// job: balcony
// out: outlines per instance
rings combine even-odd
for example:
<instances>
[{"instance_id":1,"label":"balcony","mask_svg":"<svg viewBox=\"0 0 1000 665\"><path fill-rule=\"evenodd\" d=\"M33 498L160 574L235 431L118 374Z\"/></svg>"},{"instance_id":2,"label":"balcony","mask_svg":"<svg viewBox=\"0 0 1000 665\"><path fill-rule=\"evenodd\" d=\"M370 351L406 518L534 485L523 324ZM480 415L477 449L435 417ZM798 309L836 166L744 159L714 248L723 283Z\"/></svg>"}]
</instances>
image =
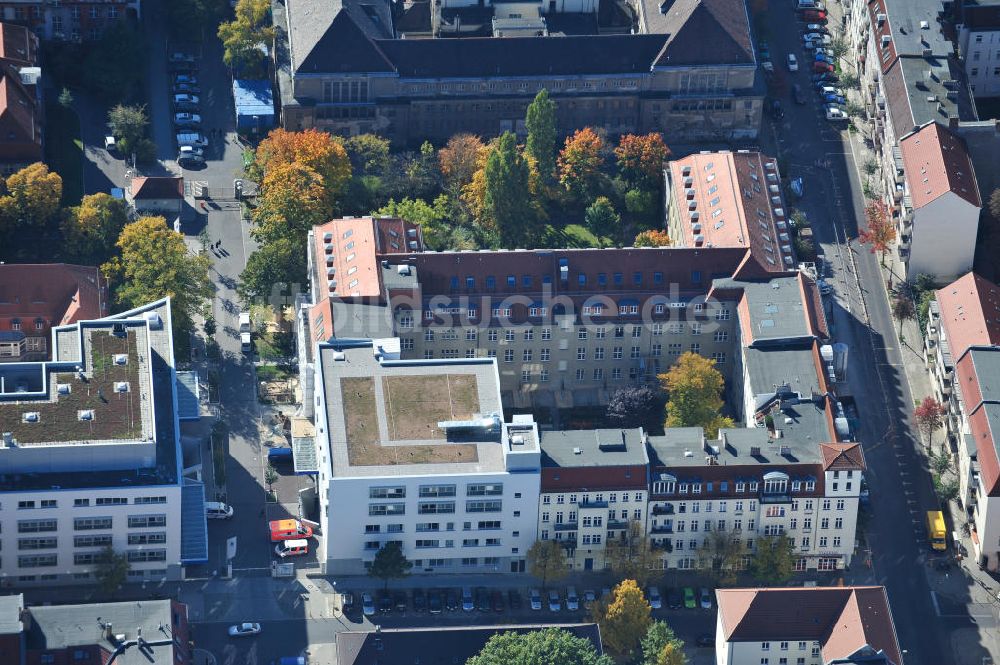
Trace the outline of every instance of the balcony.
<instances>
[{"instance_id":1,"label":"balcony","mask_svg":"<svg viewBox=\"0 0 1000 665\"><path fill-rule=\"evenodd\" d=\"M663 551L669 553L673 552L673 547L671 541L654 541L651 545L651 549L655 551Z\"/></svg>"},{"instance_id":2,"label":"balcony","mask_svg":"<svg viewBox=\"0 0 1000 665\"><path fill-rule=\"evenodd\" d=\"M673 504L665 504L663 505L655 505L652 509L652 513L654 516L667 515L674 515L674 508Z\"/></svg>"},{"instance_id":3,"label":"balcony","mask_svg":"<svg viewBox=\"0 0 1000 665\"><path fill-rule=\"evenodd\" d=\"M609 519L607 525L607 529L624 529L628 528L629 521L625 520L615 520Z\"/></svg>"},{"instance_id":4,"label":"balcony","mask_svg":"<svg viewBox=\"0 0 1000 665\"><path fill-rule=\"evenodd\" d=\"M577 547L577 543L576 539L564 539L554 541L558 543L563 547L569 550L575 550Z\"/></svg>"},{"instance_id":5,"label":"balcony","mask_svg":"<svg viewBox=\"0 0 1000 665\"><path fill-rule=\"evenodd\" d=\"M588 509L607 508L609 504L605 501L601 501L585 500L578 503L578 507L581 509Z\"/></svg>"},{"instance_id":6,"label":"balcony","mask_svg":"<svg viewBox=\"0 0 1000 665\"><path fill-rule=\"evenodd\" d=\"M672 525L660 525L651 527L650 532L653 534L670 534L674 533Z\"/></svg>"},{"instance_id":7,"label":"balcony","mask_svg":"<svg viewBox=\"0 0 1000 665\"><path fill-rule=\"evenodd\" d=\"M791 495L786 493L769 493L767 494L761 494L760 499L761 504L768 504L791 503L792 499Z\"/></svg>"},{"instance_id":8,"label":"balcony","mask_svg":"<svg viewBox=\"0 0 1000 665\"><path fill-rule=\"evenodd\" d=\"M558 532L561 531L576 531L578 527L578 522L565 522L563 523L557 523L553 525L554 530Z\"/></svg>"}]
</instances>

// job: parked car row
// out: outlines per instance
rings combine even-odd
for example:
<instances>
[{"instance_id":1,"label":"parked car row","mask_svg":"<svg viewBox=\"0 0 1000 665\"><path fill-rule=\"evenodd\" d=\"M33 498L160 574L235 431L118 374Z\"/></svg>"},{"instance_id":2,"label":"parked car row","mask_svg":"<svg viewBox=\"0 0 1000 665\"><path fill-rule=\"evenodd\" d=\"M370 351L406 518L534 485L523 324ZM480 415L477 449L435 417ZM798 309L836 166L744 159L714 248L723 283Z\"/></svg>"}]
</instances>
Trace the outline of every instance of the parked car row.
<instances>
[{"instance_id":1,"label":"parked car row","mask_svg":"<svg viewBox=\"0 0 1000 665\"><path fill-rule=\"evenodd\" d=\"M439 614L446 612L493 612L520 611L523 606L521 593L516 588L505 591L481 587L444 588L367 592L360 593L360 606L364 616L408 612ZM578 593L575 587L570 586L564 590L550 589L544 592L534 587L527 592L527 608L533 611L578 612L586 610L599 598L609 597L612 589L604 588L599 592L590 588ZM696 592L693 587L667 589L662 596L659 587L651 586L646 589L646 597L654 611L664 608L664 594L668 609L712 609L712 591L704 586ZM347 592L342 595L345 612L357 606L355 593Z\"/></svg>"},{"instance_id":2,"label":"parked car row","mask_svg":"<svg viewBox=\"0 0 1000 665\"><path fill-rule=\"evenodd\" d=\"M849 117L846 111L846 95L834 85L838 80L836 73L836 57L832 51L833 39L827 26L827 15L821 3L802 0L799 3L800 18L806 21L802 37L804 50L812 53L812 80L819 95L825 118L830 121L844 121ZM796 102L805 103L797 94Z\"/></svg>"},{"instance_id":3,"label":"parked car row","mask_svg":"<svg viewBox=\"0 0 1000 665\"><path fill-rule=\"evenodd\" d=\"M173 114L172 118L178 147L177 161L183 167L194 167L204 163L204 151L208 146L208 141L200 131L202 123L200 112L200 90L197 72L197 63L194 56L181 52L174 52L168 56L172 80L172 98Z\"/></svg>"}]
</instances>

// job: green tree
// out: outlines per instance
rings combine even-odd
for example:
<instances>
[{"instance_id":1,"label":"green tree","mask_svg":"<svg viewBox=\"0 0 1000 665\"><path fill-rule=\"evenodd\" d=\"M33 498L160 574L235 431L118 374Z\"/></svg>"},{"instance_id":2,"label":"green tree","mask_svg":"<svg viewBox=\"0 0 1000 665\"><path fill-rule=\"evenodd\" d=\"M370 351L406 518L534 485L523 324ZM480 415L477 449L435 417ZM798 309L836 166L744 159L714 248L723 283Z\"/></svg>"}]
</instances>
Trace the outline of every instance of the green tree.
<instances>
[{"instance_id":1,"label":"green tree","mask_svg":"<svg viewBox=\"0 0 1000 665\"><path fill-rule=\"evenodd\" d=\"M600 135L588 126L566 138L564 146L557 159L560 181L572 199L583 205L587 205L595 196L600 187L603 174L601 170L604 162L604 142Z\"/></svg>"},{"instance_id":2,"label":"green tree","mask_svg":"<svg viewBox=\"0 0 1000 665\"><path fill-rule=\"evenodd\" d=\"M991 192L988 205L989 211L993 218L1000 221L1000 188L996 188Z\"/></svg>"},{"instance_id":3,"label":"green tree","mask_svg":"<svg viewBox=\"0 0 1000 665\"><path fill-rule=\"evenodd\" d=\"M431 249L437 251L451 249L451 229L449 224L450 210L450 201L447 195L441 193L431 205L422 199L405 198L400 201L391 200L384 206L373 214L384 216L398 217L420 226L422 231L425 244Z\"/></svg>"},{"instance_id":4,"label":"green tree","mask_svg":"<svg viewBox=\"0 0 1000 665\"><path fill-rule=\"evenodd\" d=\"M525 151L536 163L539 175L545 184L550 184L553 180L556 163L556 142L557 136L556 113L556 103L550 99L547 89L543 89L538 92L533 101L527 108L525 124L528 132L526 142Z\"/></svg>"},{"instance_id":5,"label":"green tree","mask_svg":"<svg viewBox=\"0 0 1000 665\"><path fill-rule=\"evenodd\" d=\"M746 553L745 548L741 541L722 531L714 531L707 535L697 553L700 570L712 576L719 584L726 585L733 584L736 580L742 557Z\"/></svg>"},{"instance_id":6,"label":"green tree","mask_svg":"<svg viewBox=\"0 0 1000 665\"><path fill-rule=\"evenodd\" d=\"M903 336L902 328L905 321L914 318L916 311L912 300L905 293L898 293L893 299L891 303L892 314L899 322L898 334L901 340Z\"/></svg>"},{"instance_id":7,"label":"green tree","mask_svg":"<svg viewBox=\"0 0 1000 665\"><path fill-rule=\"evenodd\" d=\"M478 654L467 660L466 665L612 665L613 661L608 656L599 656L593 644L588 639L575 636L567 631L557 628L546 628L522 633L509 631L493 635Z\"/></svg>"},{"instance_id":8,"label":"green tree","mask_svg":"<svg viewBox=\"0 0 1000 665\"><path fill-rule=\"evenodd\" d=\"M496 141L496 146L487 159L484 170L484 212L493 225L503 248L529 247L537 234L537 216L532 204L529 187L529 169L526 161L519 151L514 133L506 132Z\"/></svg>"},{"instance_id":9,"label":"green tree","mask_svg":"<svg viewBox=\"0 0 1000 665\"><path fill-rule=\"evenodd\" d=\"M226 64L239 70L247 70L253 72L259 69L264 56L262 48L270 46L274 39L275 30L271 23L270 0L238 0L235 6L235 18L231 21L219 23L217 34L224 47L223 59Z\"/></svg>"},{"instance_id":10,"label":"green tree","mask_svg":"<svg viewBox=\"0 0 1000 665\"><path fill-rule=\"evenodd\" d=\"M269 463L264 467L264 481L268 488L269 493L273 493L273 486L279 479L279 475L276 469Z\"/></svg>"},{"instance_id":11,"label":"green tree","mask_svg":"<svg viewBox=\"0 0 1000 665\"><path fill-rule=\"evenodd\" d=\"M126 554L118 553L109 545L97 556L94 574L100 589L109 596L114 594L126 580L130 567Z\"/></svg>"},{"instance_id":12,"label":"green tree","mask_svg":"<svg viewBox=\"0 0 1000 665\"><path fill-rule=\"evenodd\" d=\"M113 103L135 97L145 80L148 45L146 38L128 20L114 21L102 34L100 38L89 47L83 57L81 75L83 86L104 101Z\"/></svg>"},{"instance_id":13,"label":"green tree","mask_svg":"<svg viewBox=\"0 0 1000 665\"><path fill-rule=\"evenodd\" d=\"M634 189L630 189L625 192L624 202L626 210L632 217L645 223L647 223L654 219L658 213L660 201L660 191L657 189L648 190Z\"/></svg>"},{"instance_id":14,"label":"green tree","mask_svg":"<svg viewBox=\"0 0 1000 665\"><path fill-rule=\"evenodd\" d=\"M128 222L128 211L124 201L115 198L106 193L96 193L85 196L79 205L68 210L61 223L64 250L70 260L87 265L99 264L107 260L114 250L117 239Z\"/></svg>"},{"instance_id":15,"label":"green tree","mask_svg":"<svg viewBox=\"0 0 1000 665\"><path fill-rule=\"evenodd\" d=\"M645 534L643 526L640 522L632 520L619 538L607 538L605 550L605 560L607 567L623 579L633 579L641 589L656 583L662 576L659 553L653 548L649 539Z\"/></svg>"},{"instance_id":16,"label":"green tree","mask_svg":"<svg viewBox=\"0 0 1000 665\"><path fill-rule=\"evenodd\" d=\"M175 346L187 348L187 335L193 331L193 317L204 309L214 290L209 278L210 260L203 254L191 255L181 234L169 229L163 217L142 217L125 227L118 239L117 246L120 253L101 268L112 282L117 302L128 307L136 307L167 296L171 298L171 309Z\"/></svg>"},{"instance_id":17,"label":"green tree","mask_svg":"<svg viewBox=\"0 0 1000 665\"><path fill-rule=\"evenodd\" d=\"M641 641L642 655L641 665L685 665L686 659L683 653L683 641L677 638L673 630L664 621L654 621L647 630Z\"/></svg>"},{"instance_id":18,"label":"green tree","mask_svg":"<svg viewBox=\"0 0 1000 665\"><path fill-rule=\"evenodd\" d=\"M600 627L602 637L609 650L620 658L627 659L640 644L640 640L647 632L652 621L650 616L651 608L635 580L625 579L615 587L610 602L596 603L594 609L595 618Z\"/></svg>"},{"instance_id":19,"label":"green tree","mask_svg":"<svg viewBox=\"0 0 1000 665\"><path fill-rule=\"evenodd\" d=\"M449 139L445 146L438 151L438 163L446 188L455 195L471 182L477 171L485 160L484 154L486 147L478 136L463 133L454 135Z\"/></svg>"},{"instance_id":20,"label":"green tree","mask_svg":"<svg viewBox=\"0 0 1000 665\"><path fill-rule=\"evenodd\" d=\"M531 547L527 553L527 561L530 574L542 581L543 591L549 581L556 581L563 578L568 574L566 554L561 545L555 540L538 540Z\"/></svg>"},{"instance_id":21,"label":"green tree","mask_svg":"<svg viewBox=\"0 0 1000 665\"><path fill-rule=\"evenodd\" d=\"M657 428L662 425L662 414L665 401L661 391L647 385L630 385L618 388L610 397L605 415L618 426L623 428L642 427L648 431Z\"/></svg>"},{"instance_id":22,"label":"green tree","mask_svg":"<svg viewBox=\"0 0 1000 665\"><path fill-rule=\"evenodd\" d=\"M364 133L349 137L344 140L344 145L351 163L354 173L360 175L379 175L385 170L389 162L391 145L389 140L376 134Z\"/></svg>"},{"instance_id":23,"label":"green tree","mask_svg":"<svg viewBox=\"0 0 1000 665\"><path fill-rule=\"evenodd\" d=\"M251 254L241 275L237 291L242 303L249 304L258 299L266 299L276 291L283 292L297 284L302 285L306 283L307 275L306 253L302 249L301 243L291 237L281 237L261 245Z\"/></svg>"},{"instance_id":24,"label":"green tree","mask_svg":"<svg viewBox=\"0 0 1000 665\"><path fill-rule=\"evenodd\" d=\"M119 104L109 109L107 126L120 145L118 146L122 154L130 154L144 137L149 123L149 119L144 105L127 106Z\"/></svg>"},{"instance_id":25,"label":"green tree","mask_svg":"<svg viewBox=\"0 0 1000 665\"><path fill-rule=\"evenodd\" d=\"M74 99L72 92L67 88L63 87L59 95L58 101L61 106L65 108L69 108L72 106Z\"/></svg>"},{"instance_id":26,"label":"green tree","mask_svg":"<svg viewBox=\"0 0 1000 665\"><path fill-rule=\"evenodd\" d=\"M657 376L668 395L665 428L698 426L704 428L707 438L715 438L720 428L733 426L732 419L719 415L723 402L721 395L724 388L724 380L721 374L715 367L715 361L694 353L689 352L681 355L675 365L667 373Z\"/></svg>"},{"instance_id":27,"label":"green tree","mask_svg":"<svg viewBox=\"0 0 1000 665\"><path fill-rule=\"evenodd\" d=\"M621 216L616 212L612 203L607 197L599 196L585 211L584 217L587 227L597 236L609 236L620 233Z\"/></svg>"},{"instance_id":28,"label":"green tree","mask_svg":"<svg viewBox=\"0 0 1000 665\"><path fill-rule=\"evenodd\" d=\"M406 577L413 565L404 555L400 543L396 541L390 541L381 547L375 556L371 566L368 571L369 576L383 581L383 589L387 589L389 580Z\"/></svg>"},{"instance_id":29,"label":"green tree","mask_svg":"<svg viewBox=\"0 0 1000 665\"><path fill-rule=\"evenodd\" d=\"M750 572L757 581L767 585L776 585L786 582L792 577L796 557L792 542L787 535L782 534L778 536L764 536L756 540L756 552L751 561Z\"/></svg>"}]
</instances>

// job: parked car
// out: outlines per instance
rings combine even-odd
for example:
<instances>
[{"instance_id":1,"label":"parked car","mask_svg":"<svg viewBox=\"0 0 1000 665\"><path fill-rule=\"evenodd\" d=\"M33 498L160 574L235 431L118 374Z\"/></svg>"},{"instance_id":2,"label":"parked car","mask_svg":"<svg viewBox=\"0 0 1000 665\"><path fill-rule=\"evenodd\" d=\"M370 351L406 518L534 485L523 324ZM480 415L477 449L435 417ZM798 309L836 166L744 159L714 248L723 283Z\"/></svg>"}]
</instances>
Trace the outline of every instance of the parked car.
<instances>
[{"instance_id":1,"label":"parked car","mask_svg":"<svg viewBox=\"0 0 1000 665\"><path fill-rule=\"evenodd\" d=\"M820 52L813 57L816 62L824 62L828 63L833 64L833 57Z\"/></svg>"},{"instance_id":2,"label":"parked car","mask_svg":"<svg viewBox=\"0 0 1000 665\"><path fill-rule=\"evenodd\" d=\"M801 18L807 21L822 22L824 23L828 20L826 12L821 10L806 10L802 12Z\"/></svg>"},{"instance_id":3,"label":"parked car","mask_svg":"<svg viewBox=\"0 0 1000 665\"><path fill-rule=\"evenodd\" d=\"M415 612L424 612L427 604L425 592L421 589L414 589L412 593L412 605Z\"/></svg>"},{"instance_id":4,"label":"parked car","mask_svg":"<svg viewBox=\"0 0 1000 665\"><path fill-rule=\"evenodd\" d=\"M197 85L198 81L196 76L192 74L174 74L174 83L177 84L183 83Z\"/></svg>"},{"instance_id":5,"label":"parked car","mask_svg":"<svg viewBox=\"0 0 1000 665\"><path fill-rule=\"evenodd\" d=\"M583 596L585 607L589 608L589 605L595 601L597 597L595 591L590 589L584 590Z\"/></svg>"},{"instance_id":6,"label":"parked car","mask_svg":"<svg viewBox=\"0 0 1000 665\"><path fill-rule=\"evenodd\" d=\"M806 25L805 30L808 33L812 33L829 34L829 30L827 28L825 24L815 23L811 23Z\"/></svg>"},{"instance_id":7,"label":"parked car","mask_svg":"<svg viewBox=\"0 0 1000 665\"><path fill-rule=\"evenodd\" d=\"M352 592L343 592L340 594L341 598L341 606L342 610L345 614L351 612L355 607L356 595Z\"/></svg>"},{"instance_id":8,"label":"parked car","mask_svg":"<svg viewBox=\"0 0 1000 665\"><path fill-rule=\"evenodd\" d=\"M759 56L761 60L770 60L770 55L769 46L768 42L763 40L758 40L758 50Z\"/></svg>"},{"instance_id":9,"label":"parked car","mask_svg":"<svg viewBox=\"0 0 1000 665\"><path fill-rule=\"evenodd\" d=\"M105 150L112 154L117 154L117 143L115 138L112 134L105 137L104 144Z\"/></svg>"},{"instance_id":10,"label":"parked car","mask_svg":"<svg viewBox=\"0 0 1000 665\"><path fill-rule=\"evenodd\" d=\"M652 609L662 609L662 601L659 589L655 586L650 586L647 590L647 600Z\"/></svg>"},{"instance_id":11,"label":"parked car","mask_svg":"<svg viewBox=\"0 0 1000 665\"><path fill-rule=\"evenodd\" d=\"M699 635L696 639L696 645L699 647L715 647L715 634L706 633Z\"/></svg>"},{"instance_id":12,"label":"parked car","mask_svg":"<svg viewBox=\"0 0 1000 665\"><path fill-rule=\"evenodd\" d=\"M181 93L173 95L173 103L176 108L183 109L191 109L199 105L200 101L198 96L186 93Z\"/></svg>"},{"instance_id":13,"label":"parked car","mask_svg":"<svg viewBox=\"0 0 1000 665\"><path fill-rule=\"evenodd\" d=\"M494 590L491 594L491 605L494 612L502 613L505 609L504 605L504 601L502 592L498 590Z\"/></svg>"},{"instance_id":14,"label":"parked car","mask_svg":"<svg viewBox=\"0 0 1000 665\"><path fill-rule=\"evenodd\" d=\"M793 84L793 97L796 103L802 105L807 103L807 99L804 90L800 84Z\"/></svg>"},{"instance_id":15,"label":"parked car","mask_svg":"<svg viewBox=\"0 0 1000 665\"><path fill-rule=\"evenodd\" d=\"M174 114L174 124L179 127L190 128L196 128L200 126L201 122L201 116L198 114L187 112L179 112Z\"/></svg>"},{"instance_id":16,"label":"parked car","mask_svg":"<svg viewBox=\"0 0 1000 665\"><path fill-rule=\"evenodd\" d=\"M690 609L696 608L696 601L695 594L693 588L689 587L685 587L683 591L684 597L684 604L685 608Z\"/></svg>"},{"instance_id":17,"label":"parked car","mask_svg":"<svg viewBox=\"0 0 1000 665\"><path fill-rule=\"evenodd\" d=\"M821 295L827 296L833 294L833 287L830 283L823 279L819 279L816 283Z\"/></svg>"},{"instance_id":18,"label":"parked car","mask_svg":"<svg viewBox=\"0 0 1000 665\"><path fill-rule=\"evenodd\" d=\"M459 594L457 590L453 588L448 588L445 593L445 609L450 612L457 611L460 605L459 600Z\"/></svg>"},{"instance_id":19,"label":"parked car","mask_svg":"<svg viewBox=\"0 0 1000 665\"><path fill-rule=\"evenodd\" d=\"M774 119L779 120L783 119L784 113L780 100L772 100L771 113Z\"/></svg>"},{"instance_id":20,"label":"parked car","mask_svg":"<svg viewBox=\"0 0 1000 665\"><path fill-rule=\"evenodd\" d=\"M195 63L195 57L189 54L181 52L174 52L168 55L168 61L171 63Z\"/></svg>"},{"instance_id":21,"label":"parked car","mask_svg":"<svg viewBox=\"0 0 1000 665\"><path fill-rule=\"evenodd\" d=\"M579 611L579 599L575 587L571 586L567 588L566 599L566 608L570 611Z\"/></svg>"},{"instance_id":22,"label":"parked car","mask_svg":"<svg viewBox=\"0 0 1000 665\"><path fill-rule=\"evenodd\" d=\"M392 607L392 596L386 591L380 591L378 597L378 604L379 612L383 614L387 614L391 613Z\"/></svg>"},{"instance_id":23,"label":"parked car","mask_svg":"<svg viewBox=\"0 0 1000 665\"><path fill-rule=\"evenodd\" d=\"M520 611L522 607L522 599L520 593L514 589L510 589L508 592L508 604L512 611Z\"/></svg>"},{"instance_id":24,"label":"parked car","mask_svg":"<svg viewBox=\"0 0 1000 665\"><path fill-rule=\"evenodd\" d=\"M548 596L548 607L551 612L559 612L562 608L560 596L556 590L550 590Z\"/></svg>"},{"instance_id":25,"label":"parked car","mask_svg":"<svg viewBox=\"0 0 1000 665\"><path fill-rule=\"evenodd\" d=\"M796 56L793 54L789 53L786 60L789 71L794 72L798 71L798 64Z\"/></svg>"},{"instance_id":26,"label":"parked car","mask_svg":"<svg viewBox=\"0 0 1000 665\"><path fill-rule=\"evenodd\" d=\"M485 587L478 587L476 590L476 610L483 612L488 612L491 608L490 592Z\"/></svg>"},{"instance_id":27,"label":"parked car","mask_svg":"<svg viewBox=\"0 0 1000 665\"><path fill-rule=\"evenodd\" d=\"M405 613L407 609L407 597L405 591L396 591L393 595L394 606L397 612L401 613Z\"/></svg>"},{"instance_id":28,"label":"parked car","mask_svg":"<svg viewBox=\"0 0 1000 665\"><path fill-rule=\"evenodd\" d=\"M830 104L845 105L847 100L843 97L838 95L831 95L829 94L824 96L824 101Z\"/></svg>"},{"instance_id":29,"label":"parked car","mask_svg":"<svg viewBox=\"0 0 1000 665\"><path fill-rule=\"evenodd\" d=\"M811 32L803 35L803 40L808 41L817 42L825 44L829 44L832 42L832 38L828 34L817 32Z\"/></svg>"},{"instance_id":30,"label":"parked car","mask_svg":"<svg viewBox=\"0 0 1000 665\"><path fill-rule=\"evenodd\" d=\"M229 636L234 637L257 635L261 632L261 627L259 623L241 623L241 624L230 626L228 630Z\"/></svg>"},{"instance_id":31,"label":"parked car","mask_svg":"<svg viewBox=\"0 0 1000 665\"><path fill-rule=\"evenodd\" d=\"M700 590L700 604L701 608L706 609L712 609L712 599L710 590L703 586Z\"/></svg>"},{"instance_id":32,"label":"parked car","mask_svg":"<svg viewBox=\"0 0 1000 665\"><path fill-rule=\"evenodd\" d=\"M462 592L462 611L470 612L475 609L475 603L471 587L463 587Z\"/></svg>"},{"instance_id":33,"label":"parked car","mask_svg":"<svg viewBox=\"0 0 1000 665\"><path fill-rule=\"evenodd\" d=\"M172 91L175 93L184 93L199 94L201 89L196 85L187 83L178 83L173 85Z\"/></svg>"},{"instance_id":34,"label":"parked car","mask_svg":"<svg viewBox=\"0 0 1000 665\"><path fill-rule=\"evenodd\" d=\"M441 614L443 606L442 593L440 590L434 589L428 593L428 612L433 615Z\"/></svg>"},{"instance_id":35,"label":"parked car","mask_svg":"<svg viewBox=\"0 0 1000 665\"><path fill-rule=\"evenodd\" d=\"M812 67L812 71L816 73L829 72L834 72L834 66L828 62L822 61L814 61Z\"/></svg>"},{"instance_id":36,"label":"parked car","mask_svg":"<svg viewBox=\"0 0 1000 665\"><path fill-rule=\"evenodd\" d=\"M375 607L372 595L368 592L362 593L362 609L364 616L373 616L375 613Z\"/></svg>"},{"instance_id":37,"label":"parked car","mask_svg":"<svg viewBox=\"0 0 1000 665\"><path fill-rule=\"evenodd\" d=\"M177 161L179 165L186 168L190 168L204 165L205 161L203 156L199 154L187 153L180 152L177 157Z\"/></svg>"},{"instance_id":38,"label":"parked car","mask_svg":"<svg viewBox=\"0 0 1000 665\"><path fill-rule=\"evenodd\" d=\"M834 121L840 121L847 120L850 118L842 108L832 105L825 106L825 116L827 120Z\"/></svg>"},{"instance_id":39,"label":"parked car","mask_svg":"<svg viewBox=\"0 0 1000 665\"><path fill-rule=\"evenodd\" d=\"M530 608L537 611L542 609L542 602L540 592L536 589L531 589L529 592L529 596Z\"/></svg>"},{"instance_id":40,"label":"parked car","mask_svg":"<svg viewBox=\"0 0 1000 665\"><path fill-rule=\"evenodd\" d=\"M179 146L189 146L203 148L208 147L208 139L202 134L198 132L181 132L176 135L176 141Z\"/></svg>"},{"instance_id":41,"label":"parked car","mask_svg":"<svg viewBox=\"0 0 1000 665\"><path fill-rule=\"evenodd\" d=\"M681 591L677 589L668 589L667 596L668 607L673 610L680 609L683 607L684 603Z\"/></svg>"},{"instance_id":42,"label":"parked car","mask_svg":"<svg viewBox=\"0 0 1000 665\"><path fill-rule=\"evenodd\" d=\"M813 74L810 79L815 83L822 83L825 85L839 82L839 78L834 73L824 72L826 73Z\"/></svg>"}]
</instances>

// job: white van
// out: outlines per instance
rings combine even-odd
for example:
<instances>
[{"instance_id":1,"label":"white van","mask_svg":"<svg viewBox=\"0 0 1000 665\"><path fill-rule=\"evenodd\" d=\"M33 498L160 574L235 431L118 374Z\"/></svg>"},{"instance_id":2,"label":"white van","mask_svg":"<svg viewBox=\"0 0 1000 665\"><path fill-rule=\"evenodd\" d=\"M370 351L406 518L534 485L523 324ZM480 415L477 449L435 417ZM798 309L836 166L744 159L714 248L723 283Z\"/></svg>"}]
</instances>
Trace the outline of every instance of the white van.
<instances>
[{"instance_id":1,"label":"white van","mask_svg":"<svg viewBox=\"0 0 1000 665\"><path fill-rule=\"evenodd\" d=\"M239 315L239 333L247 333L251 332L251 322L249 313L245 312L241 312Z\"/></svg>"},{"instance_id":2,"label":"white van","mask_svg":"<svg viewBox=\"0 0 1000 665\"><path fill-rule=\"evenodd\" d=\"M221 502L205 502L206 516L209 519L228 519L234 516L234 511L233 507Z\"/></svg>"},{"instance_id":3,"label":"white van","mask_svg":"<svg viewBox=\"0 0 1000 665\"><path fill-rule=\"evenodd\" d=\"M246 354L252 353L252 348L251 333L247 332L240 333L241 347L241 351Z\"/></svg>"},{"instance_id":4,"label":"white van","mask_svg":"<svg viewBox=\"0 0 1000 665\"><path fill-rule=\"evenodd\" d=\"M306 539L283 540L277 544L274 549L276 554L283 558L290 556L296 556L308 554L308 543Z\"/></svg>"}]
</instances>

